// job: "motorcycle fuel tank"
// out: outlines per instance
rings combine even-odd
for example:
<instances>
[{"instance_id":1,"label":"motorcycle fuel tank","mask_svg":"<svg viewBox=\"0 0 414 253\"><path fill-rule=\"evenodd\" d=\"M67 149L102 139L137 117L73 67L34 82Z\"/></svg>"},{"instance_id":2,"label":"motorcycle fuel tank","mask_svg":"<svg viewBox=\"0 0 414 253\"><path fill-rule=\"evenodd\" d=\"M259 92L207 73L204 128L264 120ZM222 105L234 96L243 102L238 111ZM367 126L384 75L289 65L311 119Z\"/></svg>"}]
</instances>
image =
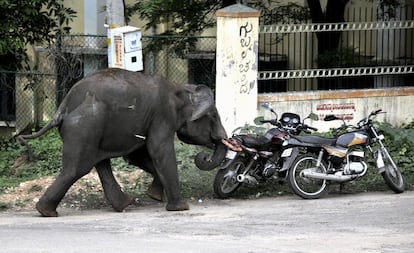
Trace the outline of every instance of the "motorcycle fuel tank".
<instances>
[{"instance_id":1,"label":"motorcycle fuel tank","mask_svg":"<svg viewBox=\"0 0 414 253\"><path fill-rule=\"evenodd\" d=\"M338 138L336 144L343 147L352 147L350 146L365 144L367 141L368 137L365 133L361 132L350 132L340 135Z\"/></svg>"}]
</instances>

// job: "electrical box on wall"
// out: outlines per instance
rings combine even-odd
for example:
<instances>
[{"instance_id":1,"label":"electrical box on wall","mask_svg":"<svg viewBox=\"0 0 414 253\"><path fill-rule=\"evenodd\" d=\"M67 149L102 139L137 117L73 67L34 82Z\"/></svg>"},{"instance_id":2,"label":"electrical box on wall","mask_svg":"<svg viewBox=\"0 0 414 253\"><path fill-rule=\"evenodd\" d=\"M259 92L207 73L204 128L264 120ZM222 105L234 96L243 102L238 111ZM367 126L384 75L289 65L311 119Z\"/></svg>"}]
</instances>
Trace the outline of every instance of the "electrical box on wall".
<instances>
[{"instance_id":1,"label":"electrical box on wall","mask_svg":"<svg viewBox=\"0 0 414 253\"><path fill-rule=\"evenodd\" d=\"M125 26L123 27L115 28L110 30L110 35L108 47L109 47L108 54L108 61L109 67L120 68L132 71L143 71L142 51L141 34L140 28L135 27L131 26Z\"/></svg>"}]
</instances>

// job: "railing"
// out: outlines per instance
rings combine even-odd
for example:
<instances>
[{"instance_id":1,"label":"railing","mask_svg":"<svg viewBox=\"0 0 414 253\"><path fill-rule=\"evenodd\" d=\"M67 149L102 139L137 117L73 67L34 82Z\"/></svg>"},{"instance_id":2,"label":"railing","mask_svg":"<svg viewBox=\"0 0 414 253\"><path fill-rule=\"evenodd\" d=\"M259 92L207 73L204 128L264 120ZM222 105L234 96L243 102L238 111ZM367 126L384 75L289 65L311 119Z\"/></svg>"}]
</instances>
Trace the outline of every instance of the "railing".
<instances>
[{"instance_id":1,"label":"railing","mask_svg":"<svg viewBox=\"0 0 414 253\"><path fill-rule=\"evenodd\" d=\"M412 8L406 10L403 16L409 20L371 21L361 21L341 23L293 24L263 25L260 30L259 47L260 54L276 60L272 61L259 61L259 93L275 92L317 90L354 89L379 88L393 87L414 86L414 21ZM340 41L336 49L320 54L317 49L321 50L317 35L323 34L340 34ZM362 16L361 12L347 15L349 20L356 20ZM370 19L376 19L375 15L371 14Z\"/></svg>"},{"instance_id":2,"label":"railing","mask_svg":"<svg viewBox=\"0 0 414 253\"><path fill-rule=\"evenodd\" d=\"M370 14L366 21L360 21L361 12L351 15L348 12L347 19L357 21L337 24L283 24L262 26L259 39L259 68L258 81L259 93L314 90L357 89L414 86L414 10L407 8L403 16L405 20L377 21L375 15ZM49 48L37 48L38 70L35 74L16 73L12 78L10 73L0 75L0 123L14 124L22 117L27 117L32 121L46 120L49 114L42 111L51 112L75 82L94 71L107 66L106 36L82 35L71 35L61 38L60 43ZM215 88L215 58L216 40L214 36L191 38L196 39L194 50L187 48L179 54L167 47L159 51L148 51L146 46L150 40L159 39L179 40L184 38L178 37L171 38L152 36L143 36L144 56L144 72L162 75L178 83L188 83L205 84ZM337 51L322 55L318 54L317 33L341 33L341 39ZM48 100L45 105L28 107L22 105L42 102L43 98ZM40 83L46 84L47 96L43 97ZM19 112L19 107L25 109ZM25 89L21 90L21 84Z\"/></svg>"}]
</instances>

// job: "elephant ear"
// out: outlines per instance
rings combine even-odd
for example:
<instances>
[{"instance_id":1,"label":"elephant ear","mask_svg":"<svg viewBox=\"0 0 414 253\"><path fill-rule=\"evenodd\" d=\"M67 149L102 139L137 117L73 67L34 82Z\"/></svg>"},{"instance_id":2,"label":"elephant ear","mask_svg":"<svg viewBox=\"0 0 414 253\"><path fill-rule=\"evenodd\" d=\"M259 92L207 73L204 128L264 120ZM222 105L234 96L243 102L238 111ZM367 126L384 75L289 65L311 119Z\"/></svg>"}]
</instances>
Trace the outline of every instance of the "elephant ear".
<instances>
[{"instance_id":1,"label":"elephant ear","mask_svg":"<svg viewBox=\"0 0 414 253\"><path fill-rule=\"evenodd\" d=\"M192 114L190 119L191 121L196 120L208 113L214 105L214 96L210 88L204 85L197 85L195 89L190 93L190 99L193 107Z\"/></svg>"}]
</instances>

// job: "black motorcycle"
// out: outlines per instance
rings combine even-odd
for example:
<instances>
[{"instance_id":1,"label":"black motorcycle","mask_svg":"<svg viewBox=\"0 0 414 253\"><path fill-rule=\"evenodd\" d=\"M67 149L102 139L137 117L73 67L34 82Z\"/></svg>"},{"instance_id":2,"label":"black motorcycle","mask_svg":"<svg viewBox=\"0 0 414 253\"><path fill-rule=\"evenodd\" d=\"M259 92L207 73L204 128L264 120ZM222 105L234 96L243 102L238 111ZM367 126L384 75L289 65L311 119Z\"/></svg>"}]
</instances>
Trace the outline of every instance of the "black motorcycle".
<instances>
[{"instance_id":1,"label":"black motorcycle","mask_svg":"<svg viewBox=\"0 0 414 253\"><path fill-rule=\"evenodd\" d=\"M397 193L402 193L404 190L404 182L400 170L390 155L383 143L384 136L378 133L378 129L373 123L373 118L380 113L386 113L381 110L371 112L366 118L359 121L356 126L347 125L344 120L342 126L335 130L336 138L324 138L316 136L291 136L288 142L290 146L294 146L294 149L300 149L305 152L298 155L290 168L288 176L288 181L289 185L295 194L306 199L314 199L319 198L327 193L329 183L334 182L342 183L354 180L360 178L366 174L368 167L365 158L367 149L372 154L379 172L391 190ZM332 115L325 118L326 121L335 120L340 119Z\"/></svg>"},{"instance_id":2,"label":"black motorcycle","mask_svg":"<svg viewBox=\"0 0 414 253\"><path fill-rule=\"evenodd\" d=\"M302 131L308 132L315 129L301 122L300 116L296 114L287 112L282 114L279 120L277 114L269 105L265 104L264 107L269 110L275 115L275 119L269 120L260 120L261 123L270 123L275 127L270 129L262 136L254 137L248 134L235 134L230 138L222 140L228 148L226 157L215 177L214 184L214 191L217 196L221 198L226 198L230 196L244 183L251 184L257 184L260 182L265 182L271 179L286 179L290 165L294 159L292 155L292 148L285 147L286 142L289 138L289 135L297 135Z\"/></svg>"}]
</instances>

